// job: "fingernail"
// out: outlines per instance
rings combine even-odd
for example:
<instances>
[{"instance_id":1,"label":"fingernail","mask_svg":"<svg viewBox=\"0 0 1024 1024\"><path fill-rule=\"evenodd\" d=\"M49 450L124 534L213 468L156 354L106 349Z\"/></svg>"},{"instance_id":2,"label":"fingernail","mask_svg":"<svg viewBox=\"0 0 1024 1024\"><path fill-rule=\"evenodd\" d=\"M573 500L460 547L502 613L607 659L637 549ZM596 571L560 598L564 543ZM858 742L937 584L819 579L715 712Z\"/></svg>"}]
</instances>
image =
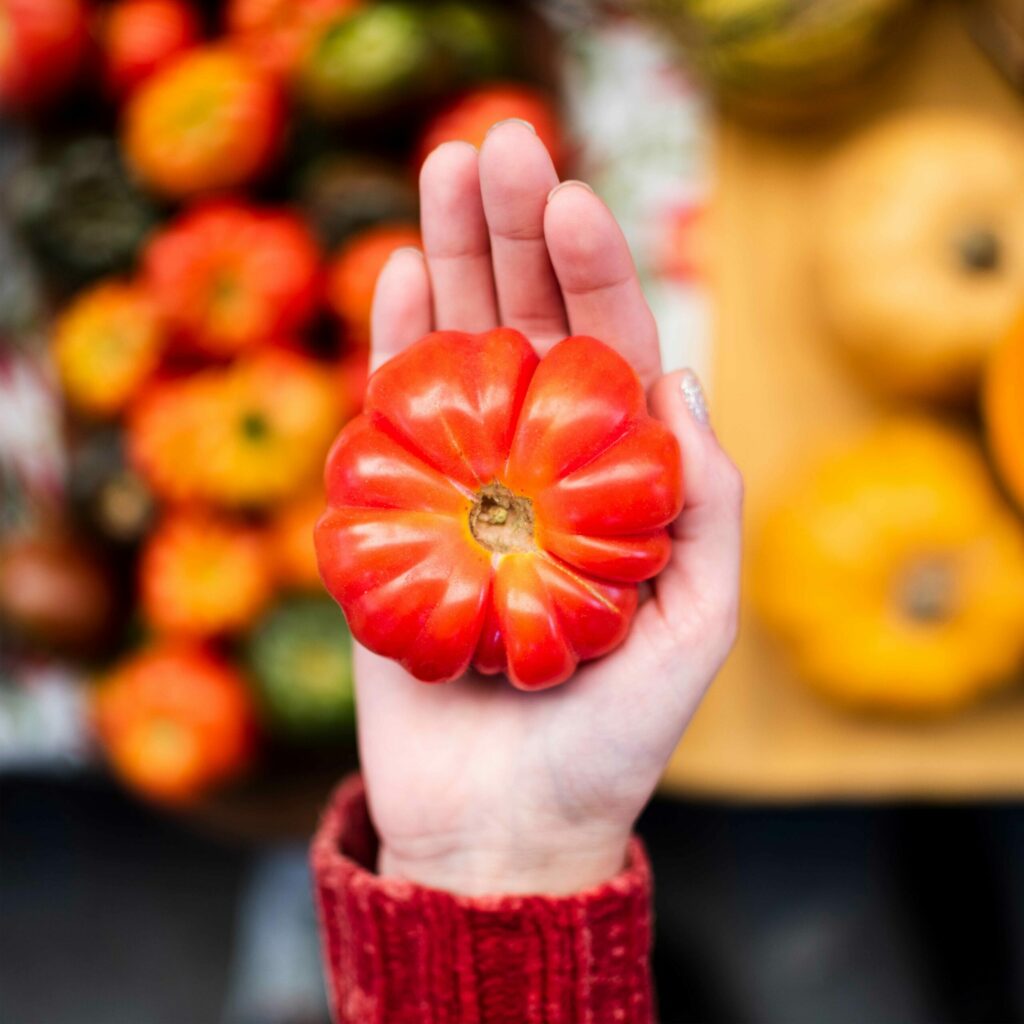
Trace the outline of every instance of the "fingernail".
<instances>
[{"instance_id":1,"label":"fingernail","mask_svg":"<svg viewBox=\"0 0 1024 1024\"><path fill-rule=\"evenodd\" d=\"M502 126L512 124L517 124L526 128L535 135L537 134L535 128L532 123L524 119L514 117L501 120L492 124L486 133L485 138Z\"/></svg>"},{"instance_id":2,"label":"fingernail","mask_svg":"<svg viewBox=\"0 0 1024 1024\"><path fill-rule=\"evenodd\" d=\"M404 253L413 254L423 259L423 252L419 247L413 246L402 246L393 250L389 255L388 260L392 259L396 256Z\"/></svg>"},{"instance_id":3,"label":"fingernail","mask_svg":"<svg viewBox=\"0 0 1024 1024\"><path fill-rule=\"evenodd\" d=\"M683 398L694 420L702 426L708 427L710 423L707 401L704 390L698 377L692 370L686 369L682 375L680 385Z\"/></svg>"},{"instance_id":4,"label":"fingernail","mask_svg":"<svg viewBox=\"0 0 1024 1024\"><path fill-rule=\"evenodd\" d=\"M548 203L554 196L558 192L569 187L582 188L589 192L593 193L593 189L585 182L574 179L568 179L557 184L548 194L547 199Z\"/></svg>"}]
</instances>

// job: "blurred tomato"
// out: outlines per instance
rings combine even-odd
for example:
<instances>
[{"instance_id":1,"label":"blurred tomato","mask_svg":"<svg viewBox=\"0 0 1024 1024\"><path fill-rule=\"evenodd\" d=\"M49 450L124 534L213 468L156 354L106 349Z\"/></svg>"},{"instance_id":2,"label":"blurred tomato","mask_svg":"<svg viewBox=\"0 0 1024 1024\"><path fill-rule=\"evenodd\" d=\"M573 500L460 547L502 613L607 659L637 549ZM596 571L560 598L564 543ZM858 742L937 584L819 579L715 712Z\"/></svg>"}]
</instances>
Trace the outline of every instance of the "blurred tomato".
<instances>
[{"instance_id":1,"label":"blurred tomato","mask_svg":"<svg viewBox=\"0 0 1024 1024\"><path fill-rule=\"evenodd\" d=\"M158 802L180 802L195 798L206 789L240 774L250 761L255 739L254 710L244 680L234 668L201 646L177 643L161 643L125 660L99 682L94 699L95 725L112 767L126 784Z\"/></svg>"},{"instance_id":2,"label":"blurred tomato","mask_svg":"<svg viewBox=\"0 0 1024 1024\"><path fill-rule=\"evenodd\" d=\"M126 426L126 447L129 460L157 496L172 502L183 502L199 498L203 492L203 462L197 455L203 430L216 406L210 381L203 374L194 377L159 380L146 387L131 407Z\"/></svg>"},{"instance_id":3,"label":"blurred tomato","mask_svg":"<svg viewBox=\"0 0 1024 1024\"><path fill-rule=\"evenodd\" d=\"M313 529L325 506L325 498L321 487L282 506L269 523L268 540L276 577L284 587L304 590L322 590L313 541Z\"/></svg>"},{"instance_id":4,"label":"blurred tomato","mask_svg":"<svg viewBox=\"0 0 1024 1024\"><path fill-rule=\"evenodd\" d=\"M421 246L420 232L410 224L385 224L370 228L351 237L334 256L328 269L327 302L343 323L350 341L362 346L369 345L372 299L378 275L392 253L401 246Z\"/></svg>"},{"instance_id":5,"label":"blurred tomato","mask_svg":"<svg viewBox=\"0 0 1024 1024\"><path fill-rule=\"evenodd\" d=\"M266 169L277 150L284 125L284 110L276 84L245 57L225 47L197 47L152 75L133 93L126 110L122 142L129 162L148 185L167 196L180 197L247 184Z\"/></svg>"},{"instance_id":6,"label":"blurred tomato","mask_svg":"<svg viewBox=\"0 0 1024 1024\"><path fill-rule=\"evenodd\" d=\"M329 739L350 730L354 723L354 700L350 634L341 612L326 595L292 596L269 611L246 639L244 649L245 661L267 724L272 730L292 740L305 742Z\"/></svg>"},{"instance_id":7,"label":"blurred tomato","mask_svg":"<svg viewBox=\"0 0 1024 1024\"><path fill-rule=\"evenodd\" d=\"M146 620L158 632L197 637L236 631L247 626L263 608L271 595L270 565L262 535L252 528L206 514L190 513L171 513L146 542L139 565L141 602Z\"/></svg>"},{"instance_id":8,"label":"blurred tomato","mask_svg":"<svg viewBox=\"0 0 1024 1024\"><path fill-rule=\"evenodd\" d=\"M80 653L90 653L105 639L112 622L115 600L110 578L104 566L80 540L61 532L46 532L38 535L12 536L0 542L0 620L21 639L45 648Z\"/></svg>"},{"instance_id":9,"label":"blurred tomato","mask_svg":"<svg viewBox=\"0 0 1024 1024\"><path fill-rule=\"evenodd\" d=\"M134 90L139 83L179 54L195 45L201 37L201 27L196 10L185 0L118 0L99 14L98 33L102 55L105 86L114 97L122 97Z\"/></svg>"},{"instance_id":10,"label":"blurred tomato","mask_svg":"<svg viewBox=\"0 0 1024 1024\"><path fill-rule=\"evenodd\" d=\"M70 403L84 412L101 417L114 415L121 411L157 367L163 345L163 330L156 309L144 291L136 285L120 281L105 281L80 294L56 321L53 339L53 352L63 388Z\"/></svg>"},{"instance_id":11,"label":"blurred tomato","mask_svg":"<svg viewBox=\"0 0 1024 1024\"><path fill-rule=\"evenodd\" d=\"M289 499L309 487L321 471L324 456L344 414L330 369L306 357L284 349L268 348L241 358L229 367L208 369L186 378L164 382L147 390L133 409L128 425L129 449L133 462L156 493L175 501L202 500L226 507L259 507Z\"/></svg>"},{"instance_id":12,"label":"blurred tomato","mask_svg":"<svg viewBox=\"0 0 1024 1024\"><path fill-rule=\"evenodd\" d=\"M444 142L458 140L470 142L479 148L490 128L497 122L512 118L525 120L533 126L557 166L564 155L562 133L559 119L552 101L543 93L533 88L518 84L492 84L464 94L432 118L425 128L418 147L418 165L422 163L432 150Z\"/></svg>"},{"instance_id":13,"label":"blurred tomato","mask_svg":"<svg viewBox=\"0 0 1024 1024\"><path fill-rule=\"evenodd\" d=\"M287 500L309 487L320 476L326 452L340 424L343 412L336 396L333 378L328 369L308 358L282 350L267 349L240 360L218 378L215 396L216 406L199 436L204 464L204 490L210 501L227 506L261 506Z\"/></svg>"},{"instance_id":14,"label":"blurred tomato","mask_svg":"<svg viewBox=\"0 0 1024 1024\"><path fill-rule=\"evenodd\" d=\"M81 69L88 50L88 10L83 0L0 0L0 109L21 110L39 107L54 99L72 83Z\"/></svg>"},{"instance_id":15,"label":"blurred tomato","mask_svg":"<svg viewBox=\"0 0 1024 1024\"><path fill-rule=\"evenodd\" d=\"M302 58L296 82L303 99L317 112L330 117L366 119L416 102L435 93L439 71L437 47L431 36L426 7L400 0L380 0L353 13L334 16L319 27Z\"/></svg>"},{"instance_id":16,"label":"blurred tomato","mask_svg":"<svg viewBox=\"0 0 1024 1024\"><path fill-rule=\"evenodd\" d=\"M319 29L336 15L343 15L359 7L363 0L229 0L226 15L228 31L233 41L263 70L280 78L291 77L304 53L311 45Z\"/></svg>"},{"instance_id":17,"label":"blurred tomato","mask_svg":"<svg viewBox=\"0 0 1024 1024\"><path fill-rule=\"evenodd\" d=\"M283 210L259 208L236 201L215 201L187 211L153 237L143 255L145 278L172 328L189 347L213 355L229 355L279 334L300 330L313 313L319 296L319 251L314 238L301 219Z\"/></svg>"}]
</instances>

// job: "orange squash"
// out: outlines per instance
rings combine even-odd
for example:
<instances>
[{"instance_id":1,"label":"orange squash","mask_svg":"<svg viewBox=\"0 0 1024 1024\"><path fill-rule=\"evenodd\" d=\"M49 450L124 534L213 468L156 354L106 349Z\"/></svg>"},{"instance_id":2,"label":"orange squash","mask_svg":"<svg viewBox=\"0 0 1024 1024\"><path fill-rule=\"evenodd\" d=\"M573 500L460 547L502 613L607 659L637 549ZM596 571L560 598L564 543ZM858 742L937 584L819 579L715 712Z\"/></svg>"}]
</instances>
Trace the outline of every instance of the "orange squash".
<instances>
[{"instance_id":1,"label":"orange squash","mask_svg":"<svg viewBox=\"0 0 1024 1024\"><path fill-rule=\"evenodd\" d=\"M989 451L1003 483L1020 508L1024 511L1024 312L994 351L987 365L982 392L982 406Z\"/></svg>"},{"instance_id":2,"label":"orange squash","mask_svg":"<svg viewBox=\"0 0 1024 1024\"><path fill-rule=\"evenodd\" d=\"M855 708L920 715L950 711L1011 680L1024 661L1024 528L1005 506L975 445L956 431L922 418L887 421L822 461L809 475L784 489L784 498L762 524L751 564L751 595L763 621L780 637L801 676L822 693Z\"/></svg>"}]
</instances>

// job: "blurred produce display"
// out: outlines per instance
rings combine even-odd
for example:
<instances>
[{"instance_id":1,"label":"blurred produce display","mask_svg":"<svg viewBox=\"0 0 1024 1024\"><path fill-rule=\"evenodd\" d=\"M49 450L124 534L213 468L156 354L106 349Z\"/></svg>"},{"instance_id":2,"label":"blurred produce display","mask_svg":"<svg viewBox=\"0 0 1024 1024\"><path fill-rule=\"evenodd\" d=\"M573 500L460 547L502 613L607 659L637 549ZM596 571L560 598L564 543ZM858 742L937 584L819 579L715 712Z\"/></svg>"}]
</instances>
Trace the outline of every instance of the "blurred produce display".
<instances>
[{"instance_id":1,"label":"blurred produce display","mask_svg":"<svg viewBox=\"0 0 1024 1024\"><path fill-rule=\"evenodd\" d=\"M718 96L726 105L751 118L769 123L807 122L826 118L854 103L865 91L877 66L897 49L904 28L914 13L917 0L633 0L633 4L650 12L679 38Z\"/></svg>"},{"instance_id":2,"label":"blurred produce display","mask_svg":"<svg viewBox=\"0 0 1024 1024\"><path fill-rule=\"evenodd\" d=\"M310 535L323 505L321 465L332 436L359 409L368 369L368 317L375 275L396 246L418 244L416 171L441 139L479 140L496 118L528 119L570 174L576 157L551 94L550 39L528 7L461 0L0 0L0 207L0 425L18 429L16 457L0 452L0 670L60 653L99 681L91 690L99 739L125 784L164 801L231 801L209 791L250 777L254 788L352 740L350 643L342 616L323 598ZM716 426L750 480L750 594L767 637L750 628L689 733L671 775L693 788L749 793L899 791L902 778L963 793L987 780L1018 793L1022 776L1002 752L1019 744L1022 687L942 725L943 735L832 709L933 717L1024 679L1019 581L1024 512L1024 278L1020 99L967 39L966 24L1015 81L1016 7L994 0L959 6L898 0L622 0L559 6L563 22L604 7L646 14L662 35L668 25L734 116L718 121L716 202L708 209L697 144L704 100L629 21L615 19L576 47L566 100L590 152L584 172L611 201L635 249L671 364L701 364L699 274L714 274L721 332L711 393ZM64 418L64 448L47 416L58 390ZM832 453L794 472L817 435ZM955 400L955 430L934 409ZM779 669L760 643L777 639ZM798 121L803 134L771 130Z\"/></svg>"},{"instance_id":3,"label":"blurred produce display","mask_svg":"<svg viewBox=\"0 0 1024 1024\"><path fill-rule=\"evenodd\" d=\"M1024 525L1002 499L977 437L922 418L884 422L817 466L797 485L780 484L779 496L761 527L751 571L753 597L762 619L781 639L800 675L819 690L853 708L924 715L954 710L999 686L1018 682L1024 669ZM1024 351L1016 324L1024 305L1024 135L998 120L955 110L931 109L882 119L845 140L825 164L818 219L811 246L824 333L838 343L862 386L892 399L944 400L983 405L991 454L1011 494L1019 490L1024 439Z\"/></svg>"},{"instance_id":4,"label":"blurred produce display","mask_svg":"<svg viewBox=\"0 0 1024 1024\"><path fill-rule=\"evenodd\" d=\"M881 392L900 396L963 399L974 395L987 354L1007 332L1024 300L1024 137L1008 125L976 114L936 110L891 117L856 135L839 150L826 171L818 250L818 283L828 327L867 383Z\"/></svg>"},{"instance_id":5,"label":"blurred produce display","mask_svg":"<svg viewBox=\"0 0 1024 1024\"><path fill-rule=\"evenodd\" d=\"M65 418L66 474L46 489L10 477L31 513L5 508L0 545L0 663L58 656L78 660L90 683L96 733L117 776L150 799L179 804L204 801L213 789L286 766L288 777L327 742L352 752L354 715L350 639L341 611L322 593L311 536L324 503L321 478L328 445L361 404L368 368L369 312L377 273L397 246L419 244L416 175L428 137L479 139L485 118L534 118L547 139L559 136L541 23L526 11L470 0L418 3L379 0L0 0L0 131L17 142L0 166L0 191L15 234L3 261L25 281L39 279L38 298L28 305L4 302L3 340L51 369Z\"/></svg>"},{"instance_id":6,"label":"blurred produce display","mask_svg":"<svg viewBox=\"0 0 1024 1024\"><path fill-rule=\"evenodd\" d=\"M778 631L802 676L828 696L860 709L920 714L950 712L1011 679L1024 661L1024 530L999 496L978 447L968 437L925 419L900 419L883 423L822 461L804 479L786 487L786 500L767 517L753 555L754 601L765 621Z\"/></svg>"}]
</instances>

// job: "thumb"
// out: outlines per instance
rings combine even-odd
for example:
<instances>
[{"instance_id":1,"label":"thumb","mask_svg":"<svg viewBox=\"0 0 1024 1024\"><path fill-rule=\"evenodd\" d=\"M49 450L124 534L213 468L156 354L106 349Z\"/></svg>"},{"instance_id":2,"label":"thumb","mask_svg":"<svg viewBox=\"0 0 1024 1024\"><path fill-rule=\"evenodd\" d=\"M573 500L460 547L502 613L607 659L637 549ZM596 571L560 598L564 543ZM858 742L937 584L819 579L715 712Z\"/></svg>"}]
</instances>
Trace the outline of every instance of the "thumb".
<instances>
[{"instance_id":1,"label":"thumb","mask_svg":"<svg viewBox=\"0 0 1024 1024\"><path fill-rule=\"evenodd\" d=\"M651 389L650 403L653 414L670 428L680 444L685 492L684 508L672 526L674 542L670 561L655 583L655 601L667 626L686 633L680 640L692 638L691 628L714 647L716 637L722 649L714 660L723 660L736 635L738 611L743 491L742 475L720 445L711 426L706 400L698 377L689 369L662 376Z\"/></svg>"}]
</instances>

